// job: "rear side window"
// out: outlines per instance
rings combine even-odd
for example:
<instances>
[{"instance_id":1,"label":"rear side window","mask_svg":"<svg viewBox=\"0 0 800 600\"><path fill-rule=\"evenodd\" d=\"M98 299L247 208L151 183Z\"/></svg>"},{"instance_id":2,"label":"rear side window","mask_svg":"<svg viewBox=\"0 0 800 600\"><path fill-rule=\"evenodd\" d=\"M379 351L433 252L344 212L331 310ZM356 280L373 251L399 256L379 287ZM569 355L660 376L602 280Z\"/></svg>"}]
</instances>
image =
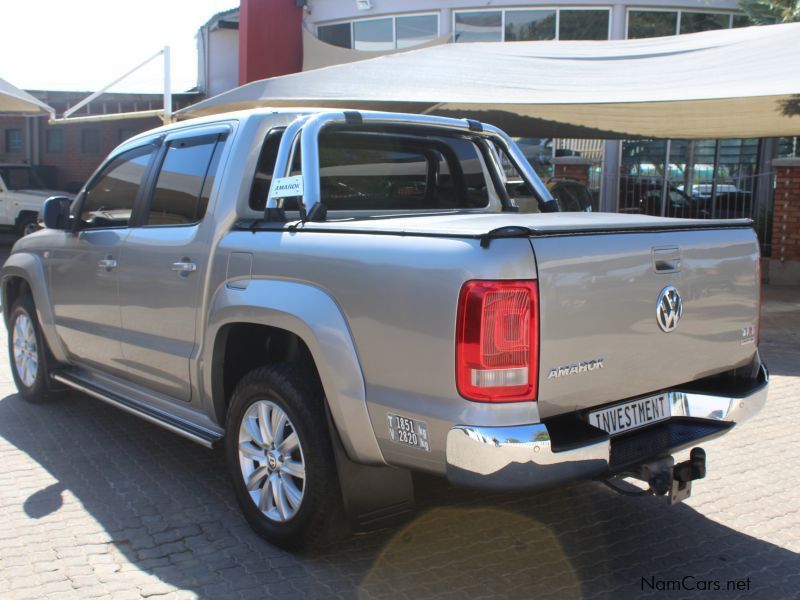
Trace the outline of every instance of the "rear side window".
<instances>
[{"instance_id":1,"label":"rear side window","mask_svg":"<svg viewBox=\"0 0 800 600\"><path fill-rule=\"evenodd\" d=\"M165 226L194 224L201 221L206 211L224 142L219 135L214 135L168 142L163 161L157 178L145 225Z\"/></svg>"},{"instance_id":2,"label":"rear side window","mask_svg":"<svg viewBox=\"0 0 800 600\"><path fill-rule=\"evenodd\" d=\"M321 199L328 209L334 211L354 211L363 210L380 211L484 208L489 204L489 193L479 150L472 141L455 137L342 131L321 134L319 147ZM272 131L265 140L250 195L250 208L263 212L274 168L282 132ZM293 174L299 172L300 158L298 151L292 170ZM287 210L296 209L294 199L287 199L284 205Z\"/></svg>"},{"instance_id":3,"label":"rear side window","mask_svg":"<svg viewBox=\"0 0 800 600\"><path fill-rule=\"evenodd\" d=\"M83 228L112 227L124 227L128 226L134 205L147 168L156 150L154 146L145 146L128 151L113 159L90 185L85 194L80 214Z\"/></svg>"}]
</instances>

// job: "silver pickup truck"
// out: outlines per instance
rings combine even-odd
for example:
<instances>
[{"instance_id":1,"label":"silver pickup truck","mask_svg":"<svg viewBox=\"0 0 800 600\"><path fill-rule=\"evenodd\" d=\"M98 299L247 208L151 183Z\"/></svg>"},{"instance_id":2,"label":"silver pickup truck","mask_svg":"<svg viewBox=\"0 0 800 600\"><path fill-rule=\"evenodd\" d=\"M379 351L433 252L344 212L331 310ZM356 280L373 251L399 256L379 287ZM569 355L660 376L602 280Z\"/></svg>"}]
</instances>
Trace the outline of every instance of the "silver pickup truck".
<instances>
[{"instance_id":1,"label":"silver pickup truck","mask_svg":"<svg viewBox=\"0 0 800 600\"><path fill-rule=\"evenodd\" d=\"M725 433L764 406L768 377L758 353L760 287L758 241L748 221L698 221L615 214L562 212L507 134L477 121L385 113L262 109L182 122L139 135L116 148L73 202L52 197L43 208L46 229L18 241L2 271L2 295L13 375L21 396L36 403L71 387L207 446L222 445L237 499L251 525L272 543L294 548L315 544L345 522L362 527L408 514L413 503L413 470L439 475L455 484L493 490L528 490L575 480L636 476L655 493L679 502L706 470L705 454L697 444ZM690 458L676 465L672 454L690 449Z\"/></svg>"}]
</instances>

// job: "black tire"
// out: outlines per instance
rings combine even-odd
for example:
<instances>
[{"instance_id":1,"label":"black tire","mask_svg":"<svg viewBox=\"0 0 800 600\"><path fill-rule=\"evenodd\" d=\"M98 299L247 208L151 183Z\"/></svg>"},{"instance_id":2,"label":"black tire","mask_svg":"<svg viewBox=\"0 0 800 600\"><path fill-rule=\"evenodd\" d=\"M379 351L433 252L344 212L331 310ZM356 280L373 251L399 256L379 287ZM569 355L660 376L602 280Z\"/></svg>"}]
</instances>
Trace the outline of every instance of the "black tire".
<instances>
[{"instance_id":1,"label":"black tire","mask_svg":"<svg viewBox=\"0 0 800 600\"><path fill-rule=\"evenodd\" d=\"M23 237L33 232L38 229L38 215L34 214L27 214L20 217L17 222L15 227L15 231L18 236Z\"/></svg>"},{"instance_id":2,"label":"black tire","mask_svg":"<svg viewBox=\"0 0 800 600\"><path fill-rule=\"evenodd\" d=\"M8 323L8 347L11 372L20 395L28 402L39 403L48 401L58 394L58 390L51 380L49 374L49 367L53 361L42 335L33 301L30 295L24 294L14 303L9 314ZM19 367L15 355L15 342L19 338L21 345L20 350L36 357L35 377L30 378L30 370L26 373L24 368ZM27 339L16 329L19 321L21 326L25 323L20 319L27 319L33 330L32 339Z\"/></svg>"},{"instance_id":3,"label":"black tire","mask_svg":"<svg viewBox=\"0 0 800 600\"><path fill-rule=\"evenodd\" d=\"M246 374L238 384L232 396L227 416L225 446L226 461L238 502L247 520L256 532L272 544L291 550L301 550L330 543L342 532L343 504L324 405L324 393L316 376L288 363L258 368ZM266 401L280 408L291 421L284 431L294 431L298 437L305 468L305 476L300 487L300 480L292 479L302 490L302 499L292 517L281 521L270 517L258 507L246 484L239 449L240 429L248 409L260 401ZM274 468L272 464L254 459L252 467L244 460L248 468ZM277 511L277 502L272 509Z\"/></svg>"}]
</instances>

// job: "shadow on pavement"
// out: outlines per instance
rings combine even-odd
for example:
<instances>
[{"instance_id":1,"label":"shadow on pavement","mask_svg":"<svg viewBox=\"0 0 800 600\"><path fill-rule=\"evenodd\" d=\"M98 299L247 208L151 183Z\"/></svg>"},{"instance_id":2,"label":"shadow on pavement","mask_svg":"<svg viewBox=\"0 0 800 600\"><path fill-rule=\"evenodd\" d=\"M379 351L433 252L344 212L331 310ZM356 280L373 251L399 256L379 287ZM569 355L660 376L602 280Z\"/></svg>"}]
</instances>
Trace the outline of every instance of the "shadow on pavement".
<instances>
[{"instance_id":1,"label":"shadow on pavement","mask_svg":"<svg viewBox=\"0 0 800 600\"><path fill-rule=\"evenodd\" d=\"M642 592L642 579L673 580L687 576L723 582L750 577L751 593L774 597L793 596L786 574L800 572L800 557L792 552L718 524L685 505L669 507L662 498L618 496L598 483L582 483L544 492L519 495L487 494L452 488L437 478L418 477L419 509L415 518L405 526L356 536L331 549L297 557L274 548L253 534L239 513L225 473L222 454L205 449L87 397L71 394L49 405L30 405L14 394L0 401L0 436L49 472L57 482L19 500L29 518L45 521L62 509L63 494L73 494L107 534L107 541L140 570L155 574L161 581L211 598L248 588L255 597L293 593L305 597L352 596L355 590L361 597L473 597L477 595L542 598L624 597Z\"/></svg>"}]
</instances>

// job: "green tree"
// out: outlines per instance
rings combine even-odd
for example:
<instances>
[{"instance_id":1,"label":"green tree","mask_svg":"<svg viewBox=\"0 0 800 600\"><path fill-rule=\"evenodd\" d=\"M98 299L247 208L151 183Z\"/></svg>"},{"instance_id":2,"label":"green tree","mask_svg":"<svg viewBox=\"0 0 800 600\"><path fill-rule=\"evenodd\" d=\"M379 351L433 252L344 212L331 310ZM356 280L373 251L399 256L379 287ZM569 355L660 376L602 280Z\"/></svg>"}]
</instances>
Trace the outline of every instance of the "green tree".
<instances>
[{"instance_id":1,"label":"green tree","mask_svg":"<svg viewBox=\"0 0 800 600\"><path fill-rule=\"evenodd\" d=\"M800 0L740 0L739 4L741 9L744 11L752 23L760 25L779 23L800 22Z\"/></svg>"}]
</instances>

